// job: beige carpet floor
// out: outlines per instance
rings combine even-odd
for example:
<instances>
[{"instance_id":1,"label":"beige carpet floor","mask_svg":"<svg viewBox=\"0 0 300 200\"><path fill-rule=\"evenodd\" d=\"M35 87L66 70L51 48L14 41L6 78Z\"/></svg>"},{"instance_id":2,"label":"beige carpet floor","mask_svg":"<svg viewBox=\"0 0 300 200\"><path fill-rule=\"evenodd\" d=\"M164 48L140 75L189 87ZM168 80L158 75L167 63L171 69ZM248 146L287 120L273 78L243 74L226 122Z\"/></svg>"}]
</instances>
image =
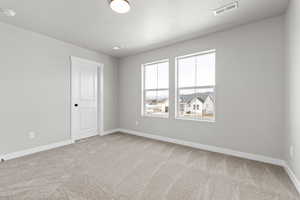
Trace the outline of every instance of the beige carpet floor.
<instances>
[{"instance_id":1,"label":"beige carpet floor","mask_svg":"<svg viewBox=\"0 0 300 200\"><path fill-rule=\"evenodd\" d=\"M119 133L102 137L98 136L83 140L71 145L0 163L0 200L136 200L300 200L297 192L287 175L282 168L276 166L186 147Z\"/></svg>"}]
</instances>

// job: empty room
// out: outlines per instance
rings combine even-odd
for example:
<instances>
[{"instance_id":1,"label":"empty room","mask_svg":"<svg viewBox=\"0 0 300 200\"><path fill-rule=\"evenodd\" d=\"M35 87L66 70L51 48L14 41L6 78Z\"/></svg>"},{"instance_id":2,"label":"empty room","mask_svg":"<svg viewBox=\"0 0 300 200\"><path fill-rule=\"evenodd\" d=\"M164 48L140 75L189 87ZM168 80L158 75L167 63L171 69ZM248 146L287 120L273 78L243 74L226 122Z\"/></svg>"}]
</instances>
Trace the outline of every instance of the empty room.
<instances>
[{"instance_id":1,"label":"empty room","mask_svg":"<svg viewBox=\"0 0 300 200\"><path fill-rule=\"evenodd\" d=\"M88 0L0 0L0 200L300 200L300 0Z\"/></svg>"}]
</instances>

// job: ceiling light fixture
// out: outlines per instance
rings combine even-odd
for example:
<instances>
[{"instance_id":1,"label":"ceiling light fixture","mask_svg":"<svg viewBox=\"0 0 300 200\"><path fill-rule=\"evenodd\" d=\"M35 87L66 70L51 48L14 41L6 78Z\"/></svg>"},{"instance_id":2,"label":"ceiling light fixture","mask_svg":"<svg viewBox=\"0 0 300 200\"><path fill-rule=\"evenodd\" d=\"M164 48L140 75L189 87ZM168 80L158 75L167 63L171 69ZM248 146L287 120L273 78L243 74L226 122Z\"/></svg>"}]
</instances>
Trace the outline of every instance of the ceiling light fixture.
<instances>
[{"instance_id":1,"label":"ceiling light fixture","mask_svg":"<svg viewBox=\"0 0 300 200\"><path fill-rule=\"evenodd\" d=\"M118 13L122 14L126 13L130 11L130 5L128 0L111 0L110 2L110 6L112 10Z\"/></svg>"},{"instance_id":2,"label":"ceiling light fixture","mask_svg":"<svg viewBox=\"0 0 300 200\"><path fill-rule=\"evenodd\" d=\"M0 14L2 14L9 17L12 17L16 15L16 12L14 10L10 9L6 9L0 8Z\"/></svg>"},{"instance_id":3,"label":"ceiling light fixture","mask_svg":"<svg viewBox=\"0 0 300 200\"><path fill-rule=\"evenodd\" d=\"M120 50L122 48L118 46L116 46L112 48L114 49L112 50Z\"/></svg>"}]
</instances>

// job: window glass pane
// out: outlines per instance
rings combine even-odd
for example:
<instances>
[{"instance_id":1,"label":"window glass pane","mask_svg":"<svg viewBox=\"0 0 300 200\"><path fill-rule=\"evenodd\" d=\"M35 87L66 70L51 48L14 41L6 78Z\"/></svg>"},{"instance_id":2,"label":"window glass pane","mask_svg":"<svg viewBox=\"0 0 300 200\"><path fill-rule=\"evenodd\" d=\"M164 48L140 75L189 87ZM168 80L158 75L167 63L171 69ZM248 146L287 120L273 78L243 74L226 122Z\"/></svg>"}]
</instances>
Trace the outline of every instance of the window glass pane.
<instances>
[{"instance_id":1,"label":"window glass pane","mask_svg":"<svg viewBox=\"0 0 300 200\"><path fill-rule=\"evenodd\" d=\"M162 91L158 91L157 94L157 101L159 106L159 110L160 114L168 114L169 108L169 94L168 90L164 90Z\"/></svg>"},{"instance_id":2,"label":"window glass pane","mask_svg":"<svg viewBox=\"0 0 300 200\"><path fill-rule=\"evenodd\" d=\"M188 57L190 58L186 58L180 59L178 61L178 86L181 87L191 87L195 86L196 82L195 77L196 70L195 72L196 66L196 61L195 57Z\"/></svg>"},{"instance_id":3,"label":"window glass pane","mask_svg":"<svg viewBox=\"0 0 300 200\"><path fill-rule=\"evenodd\" d=\"M215 102L214 89L212 88L209 88L205 89L181 89L179 90L178 103L178 116L180 117L184 117L197 119L204 120L214 121L215 115Z\"/></svg>"},{"instance_id":4,"label":"window glass pane","mask_svg":"<svg viewBox=\"0 0 300 200\"><path fill-rule=\"evenodd\" d=\"M155 107L157 104L156 98L157 94L157 92L155 91L147 91L145 94L145 114L152 114L154 111Z\"/></svg>"},{"instance_id":5,"label":"window glass pane","mask_svg":"<svg viewBox=\"0 0 300 200\"><path fill-rule=\"evenodd\" d=\"M168 62L163 62L165 63L159 63L158 66L158 88L168 88L169 86L169 66Z\"/></svg>"},{"instance_id":6,"label":"window glass pane","mask_svg":"<svg viewBox=\"0 0 300 200\"><path fill-rule=\"evenodd\" d=\"M145 82L145 89L157 89L157 66L156 64L154 65L146 65L144 71L145 69L144 73L145 72L144 76Z\"/></svg>"},{"instance_id":7,"label":"window glass pane","mask_svg":"<svg viewBox=\"0 0 300 200\"><path fill-rule=\"evenodd\" d=\"M146 91L145 98L145 114L158 115L166 115L168 114L169 106L169 102L168 98L169 94L168 95L168 90L164 90L162 91Z\"/></svg>"},{"instance_id":8,"label":"window glass pane","mask_svg":"<svg viewBox=\"0 0 300 200\"><path fill-rule=\"evenodd\" d=\"M215 117L215 96L214 89L212 88L209 88L205 89L196 89L196 91L195 95L200 101L202 106L200 106L201 110L200 111L201 115L200 119L204 120L213 121L214 121Z\"/></svg>"},{"instance_id":9,"label":"window glass pane","mask_svg":"<svg viewBox=\"0 0 300 200\"><path fill-rule=\"evenodd\" d=\"M208 54L197 56L197 78L197 82L196 86L204 86L215 85L215 53L211 53L209 54Z\"/></svg>"},{"instance_id":10,"label":"window glass pane","mask_svg":"<svg viewBox=\"0 0 300 200\"><path fill-rule=\"evenodd\" d=\"M180 91L179 89L178 104L178 115L181 117L197 117L197 113L195 111L197 106L196 102L194 98L195 96L195 89L181 89Z\"/></svg>"}]
</instances>

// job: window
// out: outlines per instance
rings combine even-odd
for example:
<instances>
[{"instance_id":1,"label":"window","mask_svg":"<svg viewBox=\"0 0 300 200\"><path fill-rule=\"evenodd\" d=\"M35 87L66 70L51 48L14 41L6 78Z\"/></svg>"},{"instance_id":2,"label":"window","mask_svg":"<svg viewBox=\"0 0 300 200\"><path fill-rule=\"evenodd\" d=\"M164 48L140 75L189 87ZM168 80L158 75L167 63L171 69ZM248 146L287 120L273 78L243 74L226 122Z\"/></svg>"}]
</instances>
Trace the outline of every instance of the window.
<instances>
[{"instance_id":1,"label":"window","mask_svg":"<svg viewBox=\"0 0 300 200\"><path fill-rule=\"evenodd\" d=\"M204 121L215 121L215 50L210 50L212 51L203 52L191 55L177 57L176 60L177 65L176 68L176 118L183 119L188 119Z\"/></svg>"},{"instance_id":2,"label":"window","mask_svg":"<svg viewBox=\"0 0 300 200\"><path fill-rule=\"evenodd\" d=\"M142 86L143 90L142 101L143 102L142 107L142 115L149 116L168 117L169 107L169 63L167 59L162 61L158 61L153 63L147 64L142 65Z\"/></svg>"}]
</instances>

